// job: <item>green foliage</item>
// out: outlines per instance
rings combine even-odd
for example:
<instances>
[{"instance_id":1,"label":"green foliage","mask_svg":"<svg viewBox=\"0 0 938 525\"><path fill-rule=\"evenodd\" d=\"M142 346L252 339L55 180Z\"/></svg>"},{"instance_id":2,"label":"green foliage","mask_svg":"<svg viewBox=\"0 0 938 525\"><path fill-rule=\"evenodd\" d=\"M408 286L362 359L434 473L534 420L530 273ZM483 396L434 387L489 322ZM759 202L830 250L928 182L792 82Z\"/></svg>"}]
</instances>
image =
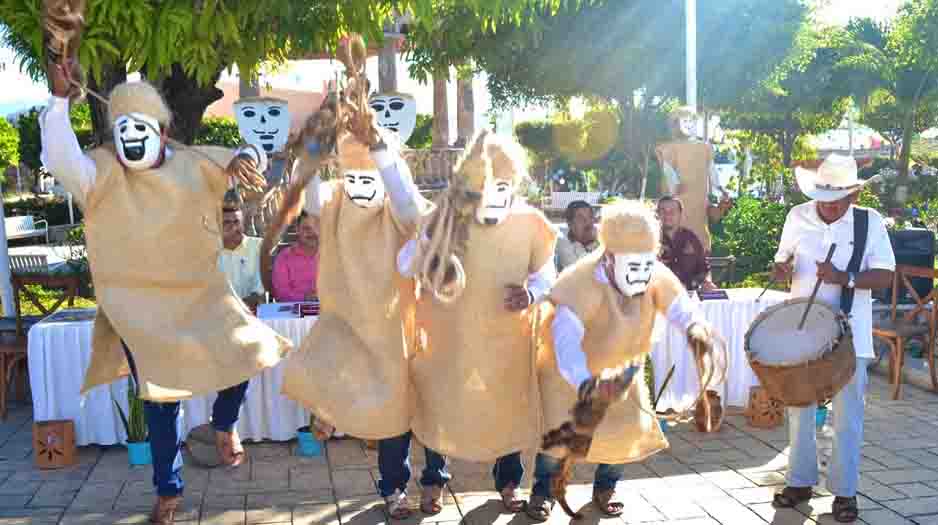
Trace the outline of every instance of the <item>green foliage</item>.
<instances>
[{"instance_id":1,"label":"green foliage","mask_svg":"<svg viewBox=\"0 0 938 525\"><path fill-rule=\"evenodd\" d=\"M63 291L44 288L38 285L27 285L26 288L37 297L40 303L48 310L61 298ZM20 292L20 300L22 315L27 316L44 316L43 312L33 305L24 292ZM96 306L95 301L82 297L76 297L74 301L74 308L92 308Z\"/></svg>"},{"instance_id":2,"label":"green foliage","mask_svg":"<svg viewBox=\"0 0 938 525\"><path fill-rule=\"evenodd\" d=\"M6 119L0 118L0 168L4 168L8 166L17 166L19 163L19 144L20 140L18 130Z\"/></svg>"},{"instance_id":3,"label":"green foliage","mask_svg":"<svg viewBox=\"0 0 938 525\"><path fill-rule=\"evenodd\" d=\"M650 99L683 96L685 76L684 2L645 2L637 0L593 0L586 2L554 2L552 7L525 10L519 16L502 18L495 25L485 24L471 12L480 1L436 10L438 26L429 31L418 30L408 35L412 75L422 78L443 66L469 61L488 74L488 87L495 104L501 107L530 102L549 102L583 94L623 102L642 88ZM787 55L795 31L805 18L806 9L799 0L740 0L732 2L700 2L697 10L698 26L719 29L699 31L698 53L700 93L705 104L717 107L730 104L760 81Z\"/></svg>"},{"instance_id":4,"label":"green foliage","mask_svg":"<svg viewBox=\"0 0 938 525\"><path fill-rule=\"evenodd\" d=\"M38 120L41 109L35 107L20 115L15 124L20 137L19 144L19 155L20 161L33 170L39 170L41 166L40 155L42 147L40 129ZM94 145L94 138L89 107L87 103L82 103L74 106L70 109L70 120L80 146L84 148Z\"/></svg>"},{"instance_id":5,"label":"green foliage","mask_svg":"<svg viewBox=\"0 0 938 525\"><path fill-rule=\"evenodd\" d=\"M736 273L743 276L766 271L776 251L789 206L779 203L768 202L748 196L742 196L736 201L735 205L722 220L723 233L713 239L713 252L715 256L733 255L737 258Z\"/></svg>"},{"instance_id":6,"label":"green foliage","mask_svg":"<svg viewBox=\"0 0 938 525\"><path fill-rule=\"evenodd\" d=\"M823 35L806 28L797 37L794 51L777 70L760 86L749 94L742 104L724 114L721 124L724 128L749 131L772 138L777 144L781 155L782 166L789 167L793 159L796 145L801 137L826 131L838 126L849 105L849 92L836 72L843 54L843 35L833 30Z\"/></svg>"},{"instance_id":7,"label":"green foliage","mask_svg":"<svg viewBox=\"0 0 938 525\"><path fill-rule=\"evenodd\" d=\"M217 117L210 117L202 120L201 126L194 140L194 144L199 145L212 145L233 148L240 146L243 142L239 132L237 123L233 118Z\"/></svg>"},{"instance_id":8,"label":"green foliage","mask_svg":"<svg viewBox=\"0 0 938 525\"><path fill-rule=\"evenodd\" d=\"M860 101L863 109L862 121L902 147L897 168L902 179L908 174L913 136L918 132L936 123L935 100L938 96L938 60L934 51L938 46L938 0L911 0L903 5L893 24L884 24L868 19L855 19L848 25L847 32L851 39L847 55L841 62L840 67L855 98Z\"/></svg>"},{"instance_id":9,"label":"green foliage","mask_svg":"<svg viewBox=\"0 0 938 525\"><path fill-rule=\"evenodd\" d=\"M424 114L418 114L415 128L411 136L405 144L412 149L427 149L431 147L432 141L432 115Z\"/></svg>"},{"instance_id":10,"label":"green foliage","mask_svg":"<svg viewBox=\"0 0 938 525\"><path fill-rule=\"evenodd\" d=\"M123 424L127 437L128 443L140 443L148 441L148 434L144 412L144 402L137 394L137 386L131 375L128 379L128 391L127 398L129 410L129 417L123 410L117 400L114 400L114 404L117 409L120 418Z\"/></svg>"},{"instance_id":11,"label":"green foliage","mask_svg":"<svg viewBox=\"0 0 938 525\"><path fill-rule=\"evenodd\" d=\"M57 197L51 198L36 196L28 198L6 203L6 213L11 216L29 215L38 217L46 220L50 226L68 224L69 214L68 202L65 198ZM76 222L80 220L82 215L78 207L76 205L74 208Z\"/></svg>"}]
</instances>

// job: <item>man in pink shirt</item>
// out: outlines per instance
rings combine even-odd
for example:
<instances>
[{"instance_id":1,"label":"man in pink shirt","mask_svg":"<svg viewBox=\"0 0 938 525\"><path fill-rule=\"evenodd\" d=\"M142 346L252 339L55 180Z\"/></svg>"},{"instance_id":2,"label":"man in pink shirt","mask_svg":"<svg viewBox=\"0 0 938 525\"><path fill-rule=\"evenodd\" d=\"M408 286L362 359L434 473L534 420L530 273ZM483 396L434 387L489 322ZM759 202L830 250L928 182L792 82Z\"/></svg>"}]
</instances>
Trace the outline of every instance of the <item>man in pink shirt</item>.
<instances>
[{"instance_id":1,"label":"man in pink shirt","mask_svg":"<svg viewBox=\"0 0 938 525\"><path fill-rule=\"evenodd\" d=\"M293 302L314 300L317 296L317 283L319 263L318 247L319 241L319 218L304 211L301 215L299 221L297 242L281 251L276 258L272 272L273 294L277 302Z\"/></svg>"}]
</instances>

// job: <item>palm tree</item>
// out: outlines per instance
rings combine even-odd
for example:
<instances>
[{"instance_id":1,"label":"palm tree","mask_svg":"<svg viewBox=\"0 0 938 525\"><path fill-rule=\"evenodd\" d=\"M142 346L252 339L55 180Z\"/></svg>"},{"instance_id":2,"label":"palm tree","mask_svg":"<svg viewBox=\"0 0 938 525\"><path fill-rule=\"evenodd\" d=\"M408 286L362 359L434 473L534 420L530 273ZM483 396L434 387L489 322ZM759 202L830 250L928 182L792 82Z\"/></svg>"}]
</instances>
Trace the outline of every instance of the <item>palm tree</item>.
<instances>
[{"instance_id":1,"label":"palm tree","mask_svg":"<svg viewBox=\"0 0 938 525\"><path fill-rule=\"evenodd\" d=\"M912 143L915 134L935 124L929 105L938 94L938 63L932 55L938 43L938 0L916 0L905 6L894 24L883 23L867 18L851 20L846 30L851 38L848 55L840 65L849 88L869 116L868 120L875 120L874 113L888 111L899 120L892 125L902 132L896 134L901 146L898 169L900 180L904 180L908 175Z\"/></svg>"}]
</instances>

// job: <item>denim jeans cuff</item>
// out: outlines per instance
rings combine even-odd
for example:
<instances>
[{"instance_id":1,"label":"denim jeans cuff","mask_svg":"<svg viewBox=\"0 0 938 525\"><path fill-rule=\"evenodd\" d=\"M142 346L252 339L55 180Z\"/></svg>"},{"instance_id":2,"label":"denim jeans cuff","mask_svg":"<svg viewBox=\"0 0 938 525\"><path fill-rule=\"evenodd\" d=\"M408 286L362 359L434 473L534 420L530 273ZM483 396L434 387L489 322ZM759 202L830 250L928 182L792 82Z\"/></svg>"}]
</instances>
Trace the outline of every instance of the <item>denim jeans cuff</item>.
<instances>
[{"instance_id":1,"label":"denim jeans cuff","mask_svg":"<svg viewBox=\"0 0 938 525\"><path fill-rule=\"evenodd\" d=\"M161 486L157 488L157 495L161 497L171 497L183 495L184 487L179 487L170 485L168 486Z\"/></svg>"},{"instance_id":2,"label":"denim jeans cuff","mask_svg":"<svg viewBox=\"0 0 938 525\"><path fill-rule=\"evenodd\" d=\"M236 426L236 422L228 424L220 424L213 421L212 426L216 431L221 432L230 433L234 430Z\"/></svg>"}]
</instances>

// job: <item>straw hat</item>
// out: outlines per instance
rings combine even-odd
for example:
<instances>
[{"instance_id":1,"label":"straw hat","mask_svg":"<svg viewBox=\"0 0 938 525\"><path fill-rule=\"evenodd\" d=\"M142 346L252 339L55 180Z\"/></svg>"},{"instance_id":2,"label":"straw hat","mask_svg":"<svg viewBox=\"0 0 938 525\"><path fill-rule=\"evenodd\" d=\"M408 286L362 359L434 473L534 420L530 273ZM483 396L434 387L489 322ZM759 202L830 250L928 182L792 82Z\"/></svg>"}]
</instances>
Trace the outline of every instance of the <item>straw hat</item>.
<instances>
[{"instance_id":1,"label":"straw hat","mask_svg":"<svg viewBox=\"0 0 938 525\"><path fill-rule=\"evenodd\" d=\"M660 225L652 210L639 201L625 200L603 207L601 217L598 234L600 243L610 252L614 254L658 252L660 242Z\"/></svg>"},{"instance_id":2,"label":"straw hat","mask_svg":"<svg viewBox=\"0 0 938 525\"><path fill-rule=\"evenodd\" d=\"M879 175L863 180L858 179L856 162L853 157L836 154L831 154L823 162L816 171L796 167L795 172L798 185L802 192L811 199L823 202L831 202L839 200L861 189L866 185L879 179Z\"/></svg>"},{"instance_id":3,"label":"straw hat","mask_svg":"<svg viewBox=\"0 0 938 525\"><path fill-rule=\"evenodd\" d=\"M110 92L109 115L111 126L119 116L134 113L138 113L154 117L163 127L171 123L172 115L162 96L154 86L144 81L126 82L118 85Z\"/></svg>"}]
</instances>

